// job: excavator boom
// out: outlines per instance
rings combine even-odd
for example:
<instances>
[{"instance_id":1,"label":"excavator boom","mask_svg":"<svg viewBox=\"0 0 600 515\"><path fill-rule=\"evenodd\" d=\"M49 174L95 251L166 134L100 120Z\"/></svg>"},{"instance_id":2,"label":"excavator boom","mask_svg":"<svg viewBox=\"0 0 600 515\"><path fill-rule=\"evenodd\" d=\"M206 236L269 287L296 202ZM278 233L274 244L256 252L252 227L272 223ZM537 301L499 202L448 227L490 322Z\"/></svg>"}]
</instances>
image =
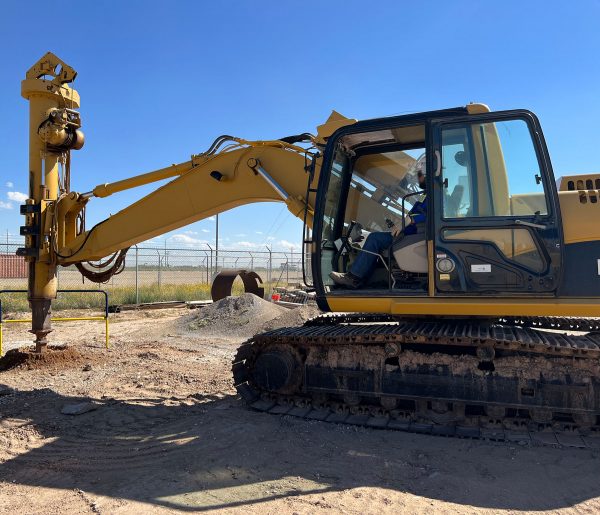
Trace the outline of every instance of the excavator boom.
<instances>
[{"instance_id":1,"label":"excavator boom","mask_svg":"<svg viewBox=\"0 0 600 515\"><path fill-rule=\"evenodd\" d=\"M305 198L311 174L303 169L311 164L314 157L303 150L281 144L246 146L200 159L195 158L189 161L155 173L151 173L114 184L106 184L96 187L91 194L95 197L104 197L118 191L175 175L172 180L146 196L76 237L59 249L59 264L64 265L84 261L98 260L112 253L231 208L250 203L274 201L285 202L292 214L302 218L306 209L308 221L312 224L314 197L310 200ZM314 175L318 176L319 164L313 165ZM87 203L87 196L83 195L81 200Z\"/></svg>"}]
</instances>

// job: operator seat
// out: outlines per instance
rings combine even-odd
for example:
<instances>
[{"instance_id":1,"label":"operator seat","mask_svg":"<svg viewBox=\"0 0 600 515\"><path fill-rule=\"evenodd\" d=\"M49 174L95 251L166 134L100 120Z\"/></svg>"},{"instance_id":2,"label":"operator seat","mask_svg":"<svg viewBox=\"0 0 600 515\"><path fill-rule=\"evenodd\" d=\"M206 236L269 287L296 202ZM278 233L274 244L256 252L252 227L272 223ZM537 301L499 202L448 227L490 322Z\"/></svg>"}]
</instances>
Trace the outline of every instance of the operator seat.
<instances>
[{"instance_id":1,"label":"operator seat","mask_svg":"<svg viewBox=\"0 0 600 515\"><path fill-rule=\"evenodd\" d=\"M410 235L405 235L392 245L392 253L395 260L398 265L403 271L423 274L428 272L427 248L425 223L416 223L417 233ZM460 185L456 185L451 194L446 197L446 210L456 217L464 192L464 186Z\"/></svg>"},{"instance_id":2,"label":"operator seat","mask_svg":"<svg viewBox=\"0 0 600 515\"><path fill-rule=\"evenodd\" d=\"M425 227L425 223L417 223L417 232L414 234L402 236L399 240L393 243L391 248L392 254L397 264L402 270L407 272L423 274L428 272L427 245Z\"/></svg>"}]
</instances>

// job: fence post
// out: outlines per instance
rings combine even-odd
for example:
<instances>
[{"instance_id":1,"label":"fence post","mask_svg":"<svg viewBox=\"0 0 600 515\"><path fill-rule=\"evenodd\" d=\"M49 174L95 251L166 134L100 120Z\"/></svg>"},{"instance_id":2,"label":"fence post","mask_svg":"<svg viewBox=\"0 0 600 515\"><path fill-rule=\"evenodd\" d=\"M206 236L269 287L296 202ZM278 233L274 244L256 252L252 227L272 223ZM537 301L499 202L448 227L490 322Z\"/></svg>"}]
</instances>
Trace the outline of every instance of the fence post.
<instances>
[{"instance_id":1,"label":"fence post","mask_svg":"<svg viewBox=\"0 0 600 515\"><path fill-rule=\"evenodd\" d=\"M157 276L158 287L160 290L161 284L161 259L160 250L158 249L156 249L158 261L158 265Z\"/></svg>"},{"instance_id":2,"label":"fence post","mask_svg":"<svg viewBox=\"0 0 600 515\"><path fill-rule=\"evenodd\" d=\"M135 246L135 292L136 304L139 304L139 264L138 257L139 251L137 243Z\"/></svg>"},{"instance_id":3,"label":"fence post","mask_svg":"<svg viewBox=\"0 0 600 515\"><path fill-rule=\"evenodd\" d=\"M213 271L213 248L207 243L204 244L210 249L210 270L211 270L210 274L212 277ZM210 284L210 280L208 280L209 285Z\"/></svg>"},{"instance_id":4,"label":"fence post","mask_svg":"<svg viewBox=\"0 0 600 515\"><path fill-rule=\"evenodd\" d=\"M270 247L266 245L264 246L268 249L269 257L267 279L268 285L269 299L271 299L273 291L272 288L272 251Z\"/></svg>"}]
</instances>

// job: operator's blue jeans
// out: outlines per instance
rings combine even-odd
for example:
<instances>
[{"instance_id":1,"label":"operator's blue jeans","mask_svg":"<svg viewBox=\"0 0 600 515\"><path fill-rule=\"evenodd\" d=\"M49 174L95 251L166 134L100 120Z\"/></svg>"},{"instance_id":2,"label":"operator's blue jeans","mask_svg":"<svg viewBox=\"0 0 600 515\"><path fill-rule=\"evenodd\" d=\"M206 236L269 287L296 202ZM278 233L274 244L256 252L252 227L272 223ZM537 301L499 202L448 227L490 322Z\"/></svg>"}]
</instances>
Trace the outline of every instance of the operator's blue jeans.
<instances>
[{"instance_id":1,"label":"operator's blue jeans","mask_svg":"<svg viewBox=\"0 0 600 515\"><path fill-rule=\"evenodd\" d=\"M350 269L351 274L360 279L366 279L374 269L378 256L365 252L359 252L357 258L353 263ZM374 232L369 234L362 248L368 251L380 254L392 245L393 239L391 232Z\"/></svg>"}]
</instances>

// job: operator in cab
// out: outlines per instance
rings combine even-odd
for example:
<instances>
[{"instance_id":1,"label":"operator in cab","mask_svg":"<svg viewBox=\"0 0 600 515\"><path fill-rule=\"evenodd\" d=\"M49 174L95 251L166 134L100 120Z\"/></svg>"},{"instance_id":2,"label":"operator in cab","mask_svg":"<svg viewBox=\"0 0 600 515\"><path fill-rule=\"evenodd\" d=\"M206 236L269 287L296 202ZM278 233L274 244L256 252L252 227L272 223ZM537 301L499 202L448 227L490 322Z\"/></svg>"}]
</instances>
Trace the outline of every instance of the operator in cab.
<instances>
[{"instance_id":1,"label":"operator in cab","mask_svg":"<svg viewBox=\"0 0 600 515\"><path fill-rule=\"evenodd\" d=\"M417 201L413 206L408 215L410 223L406 224L404 231L396 225L392 225L390 232L374 232L369 234L362 248L365 251L359 251L358 257L352 264L348 273L334 272L329 273L331 279L339 286L355 289L359 287L369 278L375 267L378 258L377 254L380 254L391 246L398 239L404 235L411 235L417 232L416 224L425 222L427 218L427 198L426 194L422 201ZM421 190L426 191L426 166L425 155L422 155L415 164L417 175L418 185Z\"/></svg>"}]
</instances>

